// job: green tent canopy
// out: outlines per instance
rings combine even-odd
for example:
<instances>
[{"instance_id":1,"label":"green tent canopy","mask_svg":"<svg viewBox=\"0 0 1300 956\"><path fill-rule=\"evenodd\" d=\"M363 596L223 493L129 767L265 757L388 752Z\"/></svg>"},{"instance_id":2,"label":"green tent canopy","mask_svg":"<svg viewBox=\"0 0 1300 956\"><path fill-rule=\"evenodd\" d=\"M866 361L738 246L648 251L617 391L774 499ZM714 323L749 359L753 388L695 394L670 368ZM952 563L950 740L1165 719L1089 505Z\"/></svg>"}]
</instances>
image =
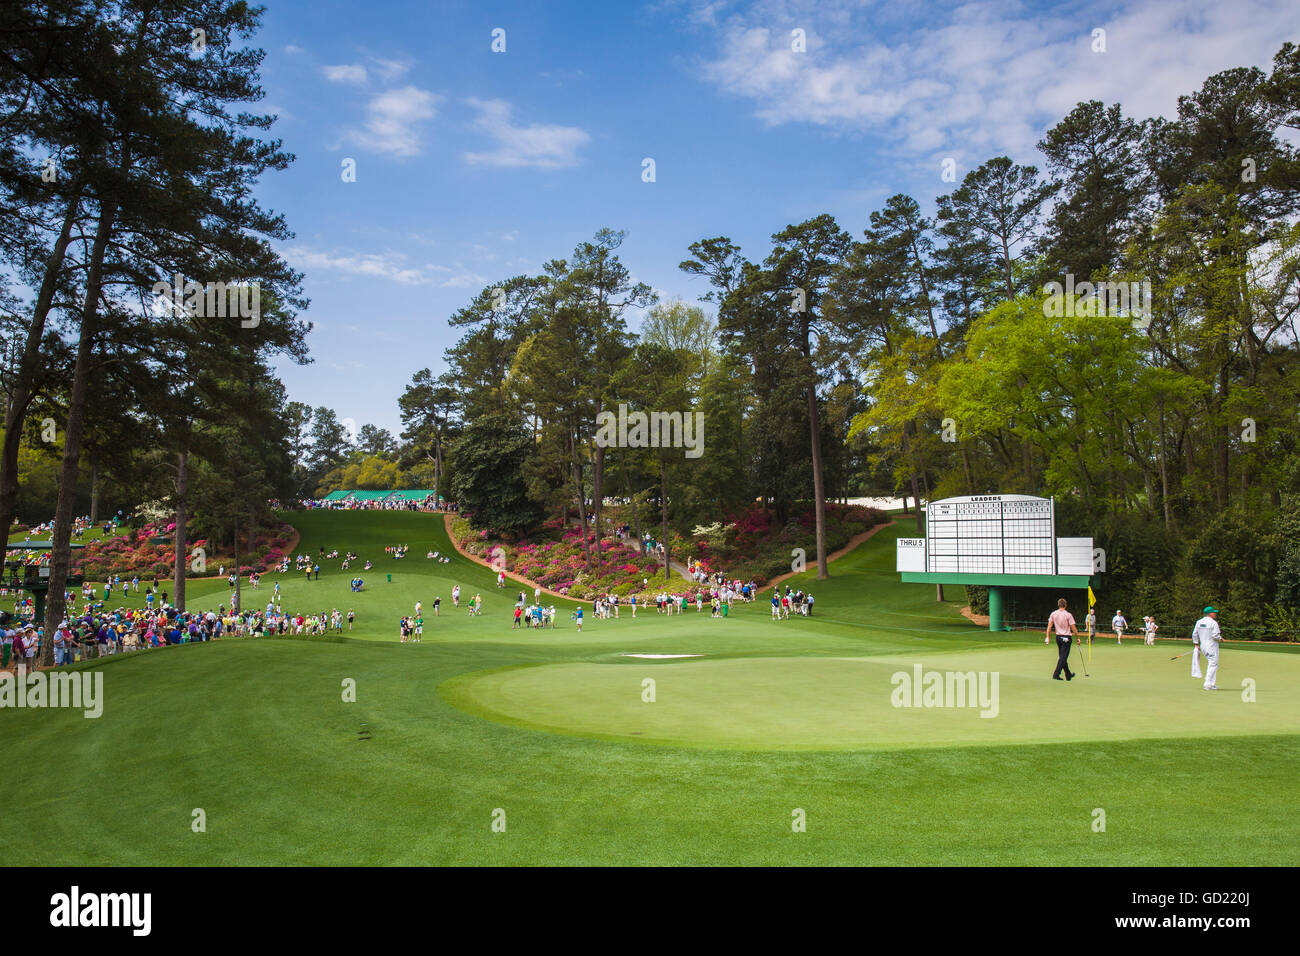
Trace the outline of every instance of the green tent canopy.
<instances>
[{"instance_id":1,"label":"green tent canopy","mask_svg":"<svg viewBox=\"0 0 1300 956\"><path fill-rule=\"evenodd\" d=\"M375 490L333 490L321 500L328 502L342 502L347 501L360 502L381 501L404 502L421 502L433 496L435 492L431 489Z\"/></svg>"}]
</instances>

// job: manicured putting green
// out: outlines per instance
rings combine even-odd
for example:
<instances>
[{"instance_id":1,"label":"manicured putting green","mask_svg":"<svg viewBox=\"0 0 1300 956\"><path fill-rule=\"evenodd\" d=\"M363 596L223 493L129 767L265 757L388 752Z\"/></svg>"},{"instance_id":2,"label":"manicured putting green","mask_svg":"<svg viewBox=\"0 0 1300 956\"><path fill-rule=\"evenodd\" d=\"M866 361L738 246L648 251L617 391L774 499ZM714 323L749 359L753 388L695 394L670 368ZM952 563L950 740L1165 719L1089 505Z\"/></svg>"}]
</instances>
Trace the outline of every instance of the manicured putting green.
<instances>
[{"instance_id":1,"label":"manicured putting green","mask_svg":"<svg viewBox=\"0 0 1300 956\"><path fill-rule=\"evenodd\" d=\"M1217 693L1204 692L1185 659L1171 663L1166 647L1096 647L1089 679L1080 674L1073 683L1048 679L1055 662L1055 648L1029 646L949 654L873 657L782 657L622 663L573 662L506 668L463 675L442 685L442 696L463 710L501 723L564 734L661 744L769 750L878 749L1290 733L1300 726L1300 697L1289 691L1300 682L1300 657L1224 652ZM914 685L918 663L923 675L957 673L984 672L985 702L968 697L965 706L895 706L896 689ZM1243 700L1243 678L1255 680L1255 701ZM644 701L646 678L654 679L654 702ZM893 680L899 672L909 677L906 686Z\"/></svg>"}]
</instances>

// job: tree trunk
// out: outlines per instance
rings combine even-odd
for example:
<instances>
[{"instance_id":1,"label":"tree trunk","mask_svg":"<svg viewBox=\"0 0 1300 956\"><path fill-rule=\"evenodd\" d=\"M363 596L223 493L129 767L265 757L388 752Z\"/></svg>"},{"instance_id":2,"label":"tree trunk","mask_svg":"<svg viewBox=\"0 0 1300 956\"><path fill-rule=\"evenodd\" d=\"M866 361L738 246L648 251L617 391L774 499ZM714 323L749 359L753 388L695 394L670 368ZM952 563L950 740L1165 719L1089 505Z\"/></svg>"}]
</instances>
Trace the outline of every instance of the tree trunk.
<instances>
[{"instance_id":1,"label":"tree trunk","mask_svg":"<svg viewBox=\"0 0 1300 956\"><path fill-rule=\"evenodd\" d=\"M3 448L0 452L0 532L6 545L14 518L18 488L18 453L22 435L22 419L26 414L34 394L37 364L40 359L41 342L79 205L79 193L70 201L59 235L49 257L18 366L6 410Z\"/></svg>"},{"instance_id":2,"label":"tree trunk","mask_svg":"<svg viewBox=\"0 0 1300 956\"><path fill-rule=\"evenodd\" d=\"M668 507L666 469L666 460L661 457L661 543L664 549L664 572L666 581L671 581L671 548L668 530Z\"/></svg>"},{"instance_id":3,"label":"tree trunk","mask_svg":"<svg viewBox=\"0 0 1300 956\"><path fill-rule=\"evenodd\" d=\"M929 284L926 276L924 263L918 246L915 232L913 228L909 227L909 239L912 253L915 260L923 297L925 298L929 326L936 345L936 354L939 359L943 359L943 352L939 334L934 316L934 311L929 289Z\"/></svg>"},{"instance_id":4,"label":"tree trunk","mask_svg":"<svg viewBox=\"0 0 1300 956\"><path fill-rule=\"evenodd\" d=\"M90 513L90 523L93 527L98 522L99 499L99 473L97 465L92 458L91 463L91 490Z\"/></svg>"},{"instance_id":5,"label":"tree trunk","mask_svg":"<svg viewBox=\"0 0 1300 956\"><path fill-rule=\"evenodd\" d=\"M810 437L814 487L816 530L817 570L817 580L824 580L829 578L827 562L825 520L825 499L820 439L819 416L816 401L815 382L808 381L808 401L810 421Z\"/></svg>"},{"instance_id":6,"label":"tree trunk","mask_svg":"<svg viewBox=\"0 0 1300 956\"><path fill-rule=\"evenodd\" d=\"M601 539L602 529L603 466L606 448L597 446L593 458L593 514L595 525L595 549L597 565L601 562L602 550Z\"/></svg>"},{"instance_id":7,"label":"tree trunk","mask_svg":"<svg viewBox=\"0 0 1300 956\"><path fill-rule=\"evenodd\" d=\"M1009 251L1009 246L1005 235L1001 237L1001 242L1003 254L1004 274L1006 286L1007 302L1011 302L1015 299L1012 275L1011 257Z\"/></svg>"},{"instance_id":8,"label":"tree trunk","mask_svg":"<svg viewBox=\"0 0 1300 956\"><path fill-rule=\"evenodd\" d=\"M47 596L45 631L46 639L42 644L40 664L47 667L53 665L53 635L64 616L66 608L65 591L71 560L70 542L89 380L89 376L98 305L102 284L103 262L116 212L116 204L102 203L89 263L76 356L69 398L65 437L51 547L49 590Z\"/></svg>"},{"instance_id":9,"label":"tree trunk","mask_svg":"<svg viewBox=\"0 0 1300 956\"><path fill-rule=\"evenodd\" d=\"M632 513L632 524L634 534L639 543L643 540L639 520L639 510L638 503L632 492L629 479L626 460L626 454L621 456L622 471L625 482L625 487L629 501Z\"/></svg>"},{"instance_id":10,"label":"tree trunk","mask_svg":"<svg viewBox=\"0 0 1300 956\"><path fill-rule=\"evenodd\" d=\"M1218 480L1218 503L1221 510L1228 507L1230 496L1230 472L1228 430L1227 425L1221 424L1216 428L1215 452L1216 456L1215 469ZM1229 389L1229 366L1225 363L1220 370L1219 396L1216 411L1220 411L1227 405Z\"/></svg>"},{"instance_id":11,"label":"tree trunk","mask_svg":"<svg viewBox=\"0 0 1300 956\"><path fill-rule=\"evenodd\" d=\"M242 592L241 592L242 580L239 571L240 564L239 553L239 539L237 523L238 519L234 518L234 532L233 536L234 542L235 585L234 597L232 603L232 612L236 607L242 613L243 609L242 604Z\"/></svg>"},{"instance_id":12,"label":"tree trunk","mask_svg":"<svg viewBox=\"0 0 1300 956\"><path fill-rule=\"evenodd\" d=\"M442 461L441 438L440 433L435 436L435 451L434 462L435 466L434 485L435 507L439 500L439 494L442 472Z\"/></svg>"},{"instance_id":13,"label":"tree trunk","mask_svg":"<svg viewBox=\"0 0 1300 956\"><path fill-rule=\"evenodd\" d=\"M591 562L590 545L587 535L587 526L581 465L577 457L575 438L570 430L569 439L571 458L570 465L575 487L575 496L577 503L580 525L580 535L583 548L586 567L589 571L592 566Z\"/></svg>"},{"instance_id":14,"label":"tree trunk","mask_svg":"<svg viewBox=\"0 0 1300 956\"><path fill-rule=\"evenodd\" d=\"M186 540L188 517L188 452L182 451L177 453L177 460L174 549L175 562L174 575L174 607L183 612L186 606L185 588L186 584L187 556Z\"/></svg>"},{"instance_id":15,"label":"tree trunk","mask_svg":"<svg viewBox=\"0 0 1300 956\"><path fill-rule=\"evenodd\" d=\"M1174 511L1170 504L1169 497L1169 450L1166 445L1165 430L1165 397L1161 394L1160 403L1160 493L1161 503L1165 511L1165 531L1174 531Z\"/></svg>"}]
</instances>

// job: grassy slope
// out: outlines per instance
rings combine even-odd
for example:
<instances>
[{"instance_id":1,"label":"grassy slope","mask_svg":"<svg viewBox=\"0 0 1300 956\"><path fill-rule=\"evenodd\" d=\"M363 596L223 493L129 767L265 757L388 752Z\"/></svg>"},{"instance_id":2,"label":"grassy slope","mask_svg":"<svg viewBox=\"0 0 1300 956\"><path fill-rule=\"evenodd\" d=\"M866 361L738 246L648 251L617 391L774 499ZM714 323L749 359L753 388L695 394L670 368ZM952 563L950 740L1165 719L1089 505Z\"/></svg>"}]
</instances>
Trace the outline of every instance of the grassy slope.
<instances>
[{"instance_id":1,"label":"grassy slope","mask_svg":"<svg viewBox=\"0 0 1300 956\"><path fill-rule=\"evenodd\" d=\"M1262 719L1271 736L1191 737L945 748L775 752L669 746L548 733L483 719L452 706L443 695L447 678L520 664L618 663L635 678L691 665L628 662L619 652L705 652L716 657L845 656L918 660L961 652L965 668L982 669L982 652L1052 654L1030 635L988 635L933 602L933 588L900 586L891 572L894 528L837 564L831 582L814 583L819 618L771 624L763 607L745 608L726 622L695 615L590 623L580 636L566 618L556 632L512 632L505 620L515 592L498 593L490 571L464 562L436 566L422 555L444 539L440 522L409 514L302 515L303 546L376 551L371 592L356 602L365 640L231 641L175 648L94 664L105 672L106 714L96 721L69 711L0 711L4 814L0 828L15 863L202 864L275 863L537 863L1295 864L1300 824L1286 809L1300 755L1300 737ZM1099 654L1090 681L1042 686L1133 708L1144 731L1187 732L1173 697L1154 710L1141 686L1118 698L1109 674L1141 674L1131 662L1172 655L1135 646ZM447 601L453 579L484 594L486 614L479 620L443 615L420 646L392 643L396 618L432 590ZM1291 666L1261 670L1271 652L1228 648L1221 687L1259 670L1261 709ZM347 576L332 564L319 581L285 583L286 600L348 601ZM1186 707L1231 706L1239 694L1205 695L1185 680ZM403 541L413 546L390 587L382 546ZM807 833L791 832L792 809L807 811ZM191 832L192 809L207 812L207 833ZM356 680L357 703L341 702L343 679ZM494 807L506 810L507 832L490 830ZM1106 833L1091 832L1094 807L1107 813ZM556 710L573 706L559 687Z\"/></svg>"},{"instance_id":2,"label":"grassy slope","mask_svg":"<svg viewBox=\"0 0 1300 956\"><path fill-rule=\"evenodd\" d=\"M512 608L520 586L497 590L493 571L457 556L446 534L443 517L421 513L381 512L315 512L286 515L303 534L297 552L308 552L322 567L319 582L291 570L284 574L267 571L258 590L244 584L240 592L246 607L264 606L271 599L275 582L280 582L283 608L306 613L355 610L357 617L352 637L389 641L397 639L399 618L413 613L416 600L423 601L426 613L426 643L446 631L468 640L487 629L468 619L463 608L476 591L483 593L485 614L501 614ZM190 578L187 583L187 608L205 610L230 601L231 591L223 578ZM341 559L318 558L321 546L359 555L347 571L341 570ZM108 606L145 607L143 590L123 597L115 591ZM410 545L408 556L398 562L387 555L383 548L397 543ZM451 591L456 583L462 587L462 610L452 614ZM425 554L432 550L452 557L450 565L428 560ZM364 592L352 593L348 582L357 575L367 582ZM442 597L442 610L437 620L432 617L433 597ZM165 580L161 586L172 596L171 580ZM369 572L363 569L367 558L375 565ZM567 604L564 617L573 605Z\"/></svg>"}]
</instances>

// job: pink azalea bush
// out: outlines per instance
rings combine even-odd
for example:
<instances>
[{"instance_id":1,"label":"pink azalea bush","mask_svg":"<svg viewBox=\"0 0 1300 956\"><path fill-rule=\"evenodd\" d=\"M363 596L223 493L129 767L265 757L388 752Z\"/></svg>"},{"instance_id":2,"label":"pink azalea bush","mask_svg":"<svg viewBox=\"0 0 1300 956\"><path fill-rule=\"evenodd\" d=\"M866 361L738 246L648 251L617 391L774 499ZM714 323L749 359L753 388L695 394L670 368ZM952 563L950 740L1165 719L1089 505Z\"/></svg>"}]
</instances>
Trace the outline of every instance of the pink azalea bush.
<instances>
[{"instance_id":1,"label":"pink azalea bush","mask_svg":"<svg viewBox=\"0 0 1300 956\"><path fill-rule=\"evenodd\" d=\"M74 553L73 569L91 581L101 581L113 576L151 578L172 576L175 565L174 544L151 540L174 532L176 525L173 521L164 527L153 524L112 537L90 542L85 548ZM248 571L262 572L281 561L294 530L285 523L272 534L259 536L254 539L255 550L251 553L241 551L240 557ZM187 564L187 576L214 575L221 564L233 564L233 553L229 555L207 554L207 569L201 573L193 571ZM209 539L199 538L187 543L184 552L187 556L196 548L209 548Z\"/></svg>"},{"instance_id":2,"label":"pink azalea bush","mask_svg":"<svg viewBox=\"0 0 1300 956\"><path fill-rule=\"evenodd\" d=\"M546 588L580 599L608 592L627 594L642 590L642 580L653 576L660 569L654 557L639 554L637 549L615 538L602 537L600 561L596 559L595 535L588 532L587 543L593 563L588 568L581 533L575 528L562 529L556 518L544 523L535 536L510 543L488 540L470 528L467 521L460 519L452 522L452 531L459 545L468 552L489 559L499 548L505 553L507 571L536 582Z\"/></svg>"},{"instance_id":3,"label":"pink azalea bush","mask_svg":"<svg viewBox=\"0 0 1300 956\"><path fill-rule=\"evenodd\" d=\"M468 552L489 560L498 547L505 553L507 570L571 597L586 598L609 592L624 595L643 592L642 581L663 573L658 555L641 554L638 549L615 538L601 538L601 561L596 562L594 534L587 533L593 566L587 567L580 531L564 525L559 517L550 518L533 534L515 543L489 540L483 532L474 531L462 516L452 521L452 536ZM810 505L797 506L783 525L773 512L755 504L723 519L730 526L724 540L714 545L696 536L670 532L673 559L683 563L693 558L708 571L721 571L731 577L763 583L790 570L791 551L798 546L811 556L816 554L815 515ZM827 503L827 552L843 548L853 537L890 519L883 513L867 507ZM659 529L650 527L646 534L658 538Z\"/></svg>"}]
</instances>

